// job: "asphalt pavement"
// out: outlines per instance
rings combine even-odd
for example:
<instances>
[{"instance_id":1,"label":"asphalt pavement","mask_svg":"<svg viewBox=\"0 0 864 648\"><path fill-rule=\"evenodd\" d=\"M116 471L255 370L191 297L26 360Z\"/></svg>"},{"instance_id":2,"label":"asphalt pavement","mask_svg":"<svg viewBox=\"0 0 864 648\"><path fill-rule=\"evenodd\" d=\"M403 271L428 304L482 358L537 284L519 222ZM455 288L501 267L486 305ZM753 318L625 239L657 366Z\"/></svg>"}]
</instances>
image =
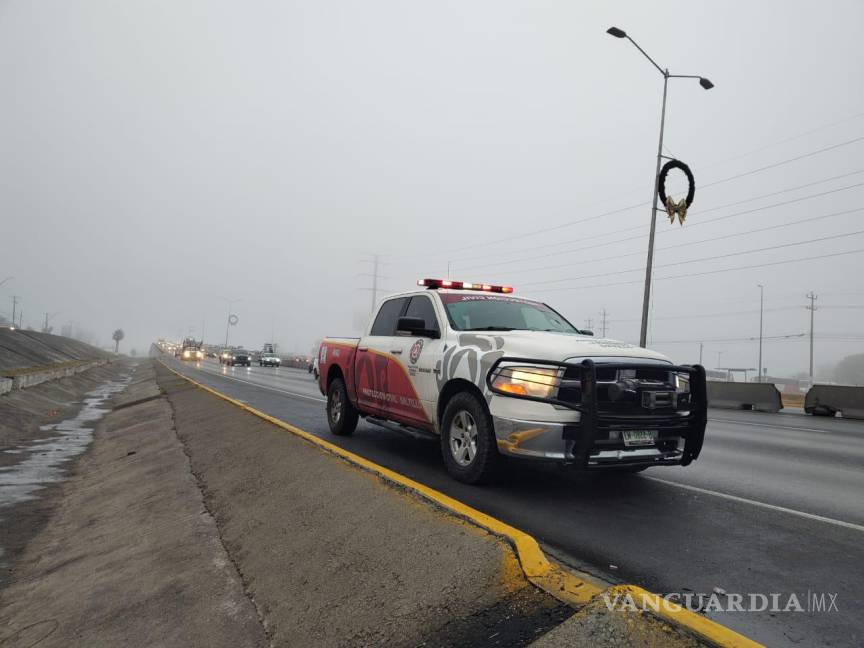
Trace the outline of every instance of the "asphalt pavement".
<instances>
[{"instance_id":1,"label":"asphalt pavement","mask_svg":"<svg viewBox=\"0 0 864 648\"><path fill-rule=\"evenodd\" d=\"M322 397L311 374L294 368L222 367L216 362L183 363L167 357L168 364L201 383L441 491L534 535L552 557L610 580L637 584L659 593L730 593L775 595L783 607L795 593L805 611L708 612L708 616L769 646L864 646L864 622L858 608L864 592L864 421L711 409L703 454L691 467L657 467L637 475L584 474L544 464L511 462L505 478L495 485L477 488L456 482L447 475L436 443L418 440L362 422L350 439L330 436ZM834 597L837 609L821 612L807 610L807 602L822 594Z\"/></svg>"}]
</instances>

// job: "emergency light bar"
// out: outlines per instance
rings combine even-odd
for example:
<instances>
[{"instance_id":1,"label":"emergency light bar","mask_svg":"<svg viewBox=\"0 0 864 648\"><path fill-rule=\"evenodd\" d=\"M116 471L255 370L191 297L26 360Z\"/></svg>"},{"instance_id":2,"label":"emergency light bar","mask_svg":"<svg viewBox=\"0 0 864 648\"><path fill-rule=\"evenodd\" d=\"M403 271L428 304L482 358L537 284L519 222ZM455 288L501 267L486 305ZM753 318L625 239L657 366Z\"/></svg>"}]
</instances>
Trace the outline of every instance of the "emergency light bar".
<instances>
[{"instance_id":1,"label":"emergency light bar","mask_svg":"<svg viewBox=\"0 0 864 648\"><path fill-rule=\"evenodd\" d=\"M424 286L430 289L447 288L453 289L472 290L487 292L503 293L508 294L513 292L512 286L504 286L472 283L466 282L436 279L428 279L421 279L417 281L417 286Z\"/></svg>"}]
</instances>

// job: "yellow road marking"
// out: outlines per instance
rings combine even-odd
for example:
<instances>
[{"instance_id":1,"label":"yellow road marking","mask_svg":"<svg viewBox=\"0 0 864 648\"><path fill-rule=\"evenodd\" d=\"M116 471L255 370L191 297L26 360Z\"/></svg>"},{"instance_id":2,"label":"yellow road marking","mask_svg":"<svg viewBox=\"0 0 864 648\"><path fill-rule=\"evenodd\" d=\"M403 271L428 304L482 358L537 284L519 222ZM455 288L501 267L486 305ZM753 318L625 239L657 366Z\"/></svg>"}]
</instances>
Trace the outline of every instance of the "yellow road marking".
<instances>
[{"instance_id":1,"label":"yellow road marking","mask_svg":"<svg viewBox=\"0 0 864 648\"><path fill-rule=\"evenodd\" d=\"M630 594L637 603L644 602L651 612L677 625L682 626L723 648L764 648L759 644L721 625L673 603L668 603L655 594L633 585L619 585L605 590L585 580L554 562L548 560L535 539L530 535L436 490L329 442L297 427L262 412L240 401L198 382L160 361L165 368L194 385L314 444L319 447L392 483L408 489L432 503L504 539L513 547L526 578L532 583L558 600L575 607L580 608L605 591L612 597L617 593Z\"/></svg>"}]
</instances>

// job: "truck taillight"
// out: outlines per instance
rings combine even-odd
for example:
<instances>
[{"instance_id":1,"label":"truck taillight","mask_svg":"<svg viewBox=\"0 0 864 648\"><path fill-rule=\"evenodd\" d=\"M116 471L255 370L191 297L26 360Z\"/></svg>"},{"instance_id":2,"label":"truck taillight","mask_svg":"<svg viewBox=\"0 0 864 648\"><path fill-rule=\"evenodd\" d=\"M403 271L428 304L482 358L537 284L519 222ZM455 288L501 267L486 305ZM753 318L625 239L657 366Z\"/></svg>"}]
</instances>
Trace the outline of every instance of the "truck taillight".
<instances>
[{"instance_id":1,"label":"truck taillight","mask_svg":"<svg viewBox=\"0 0 864 648\"><path fill-rule=\"evenodd\" d=\"M417 286L424 286L431 289L446 288L469 290L473 290L508 294L513 292L512 286L505 286L485 284L478 284L474 283L457 281L436 279L430 279L421 279L417 281Z\"/></svg>"}]
</instances>

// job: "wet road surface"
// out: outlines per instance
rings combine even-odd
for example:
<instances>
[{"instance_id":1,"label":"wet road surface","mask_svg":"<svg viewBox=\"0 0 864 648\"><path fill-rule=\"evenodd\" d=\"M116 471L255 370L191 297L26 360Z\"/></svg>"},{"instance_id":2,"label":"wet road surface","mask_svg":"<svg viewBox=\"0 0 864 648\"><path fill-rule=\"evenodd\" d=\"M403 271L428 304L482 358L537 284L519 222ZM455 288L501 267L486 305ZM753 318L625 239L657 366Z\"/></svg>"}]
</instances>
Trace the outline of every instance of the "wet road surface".
<instances>
[{"instance_id":1,"label":"wet road surface","mask_svg":"<svg viewBox=\"0 0 864 648\"><path fill-rule=\"evenodd\" d=\"M534 535L553 557L611 580L635 583L659 593L713 593L717 587L727 593L777 595L782 608L795 593L805 611L712 613L708 616L770 646L864 646L864 622L858 611L864 586L864 422L797 415L711 410L704 448L699 460L688 468L658 467L637 475L582 474L543 464L513 462L499 484L480 488L457 483L446 474L436 443L420 441L361 422L352 438L333 437L327 428L323 399L311 374L292 368L222 367L216 362L182 363L168 357L165 362L196 380L260 410L426 484ZM836 595L837 610L816 612L806 609L814 594Z\"/></svg>"}]
</instances>

